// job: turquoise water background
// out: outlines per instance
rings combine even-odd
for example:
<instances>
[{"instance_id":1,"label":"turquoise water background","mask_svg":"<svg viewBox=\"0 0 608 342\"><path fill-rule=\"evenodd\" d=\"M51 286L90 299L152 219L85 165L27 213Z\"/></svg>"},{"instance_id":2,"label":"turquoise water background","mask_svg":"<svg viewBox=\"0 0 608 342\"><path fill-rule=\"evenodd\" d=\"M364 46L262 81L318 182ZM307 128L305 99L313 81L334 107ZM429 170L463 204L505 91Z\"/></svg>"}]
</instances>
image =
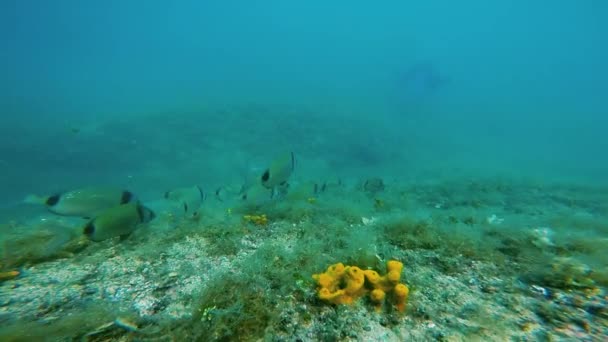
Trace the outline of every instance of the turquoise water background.
<instances>
[{"instance_id":1,"label":"turquoise water background","mask_svg":"<svg viewBox=\"0 0 608 342\"><path fill-rule=\"evenodd\" d=\"M355 1L257 2L233 1L3 1L0 5L0 188L0 202L5 206L18 202L27 194L52 192L90 184L114 184L127 187L151 198L171 187L197 182L212 187L222 183L237 182L244 169L260 167L280 150L290 147L298 154L299 177L323 178L365 175L397 176L402 178L483 177L503 176L597 184L606 182L608 63L607 25L608 3L601 1L476 1L454 2L433 0L422 3L398 1L370 2ZM425 96L411 101L398 75L421 62L431 66L446 82L436 89L421 89Z\"/></svg>"}]
</instances>

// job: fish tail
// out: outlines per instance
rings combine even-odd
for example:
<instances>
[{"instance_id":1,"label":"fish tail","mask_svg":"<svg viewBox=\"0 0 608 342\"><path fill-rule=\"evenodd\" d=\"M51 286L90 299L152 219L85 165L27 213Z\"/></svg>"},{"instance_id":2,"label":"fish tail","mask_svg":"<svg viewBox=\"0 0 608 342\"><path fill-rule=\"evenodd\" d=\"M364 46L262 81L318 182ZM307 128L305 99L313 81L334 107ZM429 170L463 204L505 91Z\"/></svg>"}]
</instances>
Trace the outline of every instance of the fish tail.
<instances>
[{"instance_id":1,"label":"fish tail","mask_svg":"<svg viewBox=\"0 0 608 342\"><path fill-rule=\"evenodd\" d=\"M201 201L205 201L205 200L207 196L206 192L204 192L202 188L198 185L196 185L196 187L199 192Z\"/></svg>"},{"instance_id":2,"label":"fish tail","mask_svg":"<svg viewBox=\"0 0 608 342\"><path fill-rule=\"evenodd\" d=\"M26 196L23 202L27 204L32 204L43 205L46 203L47 199L47 197L31 194Z\"/></svg>"}]
</instances>

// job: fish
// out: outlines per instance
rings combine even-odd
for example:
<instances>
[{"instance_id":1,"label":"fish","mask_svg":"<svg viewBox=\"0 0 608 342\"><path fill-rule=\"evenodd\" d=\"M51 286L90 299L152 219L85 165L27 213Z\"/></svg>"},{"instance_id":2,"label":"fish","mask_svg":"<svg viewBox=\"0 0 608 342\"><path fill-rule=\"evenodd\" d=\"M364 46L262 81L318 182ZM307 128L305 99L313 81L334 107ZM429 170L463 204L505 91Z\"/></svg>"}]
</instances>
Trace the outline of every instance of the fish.
<instances>
[{"instance_id":1,"label":"fish","mask_svg":"<svg viewBox=\"0 0 608 342\"><path fill-rule=\"evenodd\" d=\"M289 200L309 200L314 197L323 195L327 192L342 188L343 185L341 179L336 179L321 181L308 181L298 182L289 187L285 194L286 198Z\"/></svg>"},{"instance_id":2,"label":"fish","mask_svg":"<svg viewBox=\"0 0 608 342\"><path fill-rule=\"evenodd\" d=\"M293 152L288 152L277 157L270 165L262 174L260 179L263 186L268 189L273 189L280 185L285 185L287 181L293 172L295 168L295 156Z\"/></svg>"},{"instance_id":3,"label":"fish","mask_svg":"<svg viewBox=\"0 0 608 342\"><path fill-rule=\"evenodd\" d=\"M196 185L195 186L179 188L169 191L165 192L164 197L169 200L173 201L179 204L183 210L185 215L190 216L195 216L198 214L198 210L206 198L206 194L200 186Z\"/></svg>"},{"instance_id":4,"label":"fish","mask_svg":"<svg viewBox=\"0 0 608 342\"><path fill-rule=\"evenodd\" d=\"M219 186L215 192L216 201L223 202L229 201L233 199L245 201L249 204L257 205L261 205L275 199L284 198L288 190L289 186L287 182L294 170L295 166L295 156L293 152L287 152L280 155L271 162L269 167L265 168L260 177L259 169L245 174L239 190L235 187L231 186Z\"/></svg>"},{"instance_id":5,"label":"fish","mask_svg":"<svg viewBox=\"0 0 608 342\"><path fill-rule=\"evenodd\" d=\"M264 186L260 183L256 183L248 188L243 190L241 194L241 199L246 202L253 205L262 205L272 200L274 196L274 189L269 189Z\"/></svg>"},{"instance_id":6,"label":"fish","mask_svg":"<svg viewBox=\"0 0 608 342\"><path fill-rule=\"evenodd\" d=\"M448 78L441 74L435 66L429 62L420 62L412 65L403 71L397 73L394 89L392 93L393 101L402 106L414 106L420 104L433 95L448 82Z\"/></svg>"},{"instance_id":7,"label":"fish","mask_svg":"<svg viewBox=\"0 0 608 342\"><path fill-rule=\"evenodd\" d=\"M296 183L291 186L287 190L284 195L286 199L291 201L296 200L306 200L310 198L319 194L321 185L317 182L313 181L305 181Z\"/></svg>"},{"instance_id":8,"label":"fish","mask_svg":"<svg viewBox=\"0 0 608 342\"><path fill-rule=\"evenodd\" d=\"M30 195L25 198L24 203L44 205L51 213L63 216L71 216L88 218L92 218L107 209L122 204L131 203L137 201L136 197L132 192L123 189L106 187L86 187L88 188L77 189L65 192L58 193L48 196L44 196Z\"/></svg>"},{"instance_id":9,"label":"fish","mask_svg":"<svg viewBox=\"0 0 608 342\"><path fill-rule=\"evenodd\" d=\"M227 202L231 200L236 199L240 196L245 193L250 186L246 185L234 186L230 185L224 186L222 185L217 188L215 192L215 199L220 202Z\"/></svg>"},{"instance_id":10,"label":"fish","mask_svg":"<svg viewBox=\"0 0 608 342\"><path fill-rule=\"evenodd\" d=\"M317 183L315 183L314 189L314 193L317 194L321 194L330 191L343 188L344 184L340 178L334 178L332 179L324 180L324 181Z\"/></svg>"},{"instance_id":11,"label":"fish","mask_svg":"<svg viewBox=\"0 0 608 342\"><path fill-rule=\"evenodd\" d=\"M137 202L123 204L107 209L87 223L83 229L83 233L91 240L97 242L102 241L117 236L125 238L129 235L142 224L152 221L156 216L153 211Z\"/></svg>"}]
</instances>

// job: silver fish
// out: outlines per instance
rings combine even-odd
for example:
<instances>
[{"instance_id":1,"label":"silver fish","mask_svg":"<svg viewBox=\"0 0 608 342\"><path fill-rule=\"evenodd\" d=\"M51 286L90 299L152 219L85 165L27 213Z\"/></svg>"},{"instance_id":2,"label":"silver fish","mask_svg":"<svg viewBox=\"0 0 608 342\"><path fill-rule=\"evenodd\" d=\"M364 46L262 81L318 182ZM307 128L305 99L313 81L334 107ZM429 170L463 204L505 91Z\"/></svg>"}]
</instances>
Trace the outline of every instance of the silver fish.
<instances>
[{"instance_id":1,"label":"silver fish","mask_svg":"<svg viewBox=\"0 0 608 342\"><path fill-rule=\"evenodd\" d=\"M116 206L106 210L93 219L89 221L83 230L84 234L94 241L102 241L117 236L125 237L129 235L141 224L150 222L156 216L154 212L141 204L136 202Z\"/></svg>"},{"instance_id":2,"label":"silver fish","mask_svg":"<svg viewBox=\"0 0 608 342\"><path fill-rule=\"evenodd\" d=\"M64 216L78 216L88 218L94 217L101 212L109 208L122 204L130 203L136 201L136 197L132 192L125 190L116 188L96 187L89 187L55 194L50 196L41 196L31 195L25 198L25 202L27 203L44 205L50 211L56 214Z\"/></svg>"}]
</instances>

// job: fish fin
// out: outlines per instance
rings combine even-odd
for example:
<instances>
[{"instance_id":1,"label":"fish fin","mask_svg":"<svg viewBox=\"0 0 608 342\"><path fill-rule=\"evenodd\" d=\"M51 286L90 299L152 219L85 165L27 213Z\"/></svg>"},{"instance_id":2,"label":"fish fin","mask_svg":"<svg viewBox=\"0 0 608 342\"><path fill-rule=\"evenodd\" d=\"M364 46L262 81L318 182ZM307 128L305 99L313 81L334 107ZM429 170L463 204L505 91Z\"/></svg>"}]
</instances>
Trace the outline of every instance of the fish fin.
<instances>
[{"instance_id":1,"label":"fish fin","mask_svg":"<svg viewBox=\"0 0 608 342\"><path fill-rule=\"evenodd\" d=\"M216 199L221 202L223 202L223 200L221 194L223 187L218 187L218 188L215 193Z\"/></svg>"},{"instance_id":2,"label":"fish fin","mask_svg":"<svg viewBox=\"0 0 608 342\"><path fill-rule=\"evenodd\" d=\"M201 201L205 201L207 196L206 192L203 191L202 187L201 187L198 185L196 185L196 187L198 190L200 194Z\"/></svg>"},{"instance_id":3,"label":"fish fin","mask_svg":"<svg viewBox=\"0 0 608 342\"><path fill-rule=\"evenodd\" d=\"M56 234L50 238L50 239L43 248L42 255L45 257L49 257L56 254L61 251L68 242L74 238L73 233L68 229L63 230L56 230L58 231L53 233Z\"/></svg>"},{"instance_id":4,"label":"fish fin","mask_svg":"<svg viewBox=\"0 0 608 342\"><path fill-rule=\"evenodd\" d=\"M156 213L152 210L148 208L145 208L145 216L144 223L147 223L151 221L156 218Z\"/></svg>"}]
</instances>

